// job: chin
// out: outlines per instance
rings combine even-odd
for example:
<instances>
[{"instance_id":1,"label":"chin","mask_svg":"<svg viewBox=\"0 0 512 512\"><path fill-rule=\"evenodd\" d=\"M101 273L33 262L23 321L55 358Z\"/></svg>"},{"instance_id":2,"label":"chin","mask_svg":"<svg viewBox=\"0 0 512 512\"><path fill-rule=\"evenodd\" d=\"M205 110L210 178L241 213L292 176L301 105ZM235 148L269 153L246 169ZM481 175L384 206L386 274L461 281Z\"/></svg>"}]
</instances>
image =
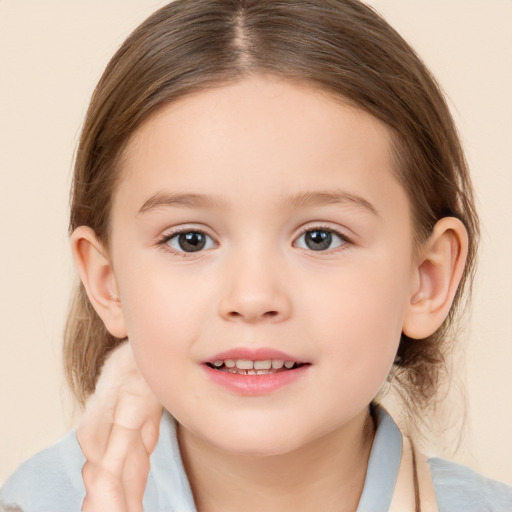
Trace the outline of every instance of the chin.
<instances>
[{"instance_id":1,"label":"chin","mask_svg":"<svg viewBox=\"0 0 512 512\"><path fill-rule=\"evenodd\" d=\"M263 421L249 420L241 421L231 417L226 423L226 417L215 419L211 418L195 425L186 422L180 422L182 428L209 445L227 454L252 457L280 456L292 452L307 443L311 439L305 439L305 435L292 426L267 418Z\"/></svg>"},{"instance_id":2,"label":"chin","mask_svg":"<svg viewBox=\"0 0 512 512\"><path fill-rule=\"evenodd\" d=\"M233 455L251 457L268 457L285 455L294 451L300 447L303 443L296 441L288 436L283 436L281 432L275 432L275 435L261 435L261 433L256 433L252 436L238 433L238 436L227 436L220 440L212 439L210 442L215 444L218 449Z\"/></svg>"}]
</instances>

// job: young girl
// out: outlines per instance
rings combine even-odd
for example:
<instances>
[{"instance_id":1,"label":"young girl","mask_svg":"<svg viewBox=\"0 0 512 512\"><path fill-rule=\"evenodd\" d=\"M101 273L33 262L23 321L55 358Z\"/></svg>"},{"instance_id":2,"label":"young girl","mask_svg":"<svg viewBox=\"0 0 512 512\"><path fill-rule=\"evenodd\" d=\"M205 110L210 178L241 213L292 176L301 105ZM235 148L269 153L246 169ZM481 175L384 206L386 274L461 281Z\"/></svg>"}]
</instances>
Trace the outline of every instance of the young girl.
<instances>
[{"instance_id":1,"label":"young girl","mask_svg":"<svg viewBox=\"0 0 512 512\"><path fill-rule=\"evenodd\" d=\"M66 363L73 387L81 402L94 392L101 365L112 349L129 339L108 371L122 374L128 383L112 390L116 378L107 376L89 412L89 421L109 429L110 418L98 422L97 416L113 408L127 415L111 419L115 428L106 446L94 446L92 429L82 431L79 446L75 432L22 467L3 487L2 501L30 510L140 509L142 494L146 511L312 510L339 511L432 510L508 510L512 505L512 490L438 458L425 462L378 403L379 392L387 381L400 388L413 423L435 400L450 332L473 270L479 228L466 164L449 111L432 77L405 42L373 11L357 1L325 0L309 1L179 0L158 11L132 34L109 64L92 99L77 154L71 214L72 245L82 284L76 295L67 328ZM150 473L134 463L153 451ZM159 403L165 407L156 444ZM128 427L141 442L121 438ZM130 348L143 380L131 365Z\"/></svg>"}]
</instances>

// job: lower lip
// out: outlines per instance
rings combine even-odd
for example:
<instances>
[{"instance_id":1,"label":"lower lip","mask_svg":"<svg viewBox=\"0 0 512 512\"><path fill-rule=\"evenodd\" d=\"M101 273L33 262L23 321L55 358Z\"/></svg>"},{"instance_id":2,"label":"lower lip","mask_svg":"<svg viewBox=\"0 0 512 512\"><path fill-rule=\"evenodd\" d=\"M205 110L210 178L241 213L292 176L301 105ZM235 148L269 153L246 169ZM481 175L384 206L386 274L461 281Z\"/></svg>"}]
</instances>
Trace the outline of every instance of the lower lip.
<instances>
[{"instance_id":1,"label":"lower lip","mask_svg":"<svg viewBox=\"0 0 512 512\"><path fill-rule=\"evenodd\" d=\"M203 363L202 367L210 379L217 384L226 389L239 395L252 396L256 396L270 394L287 385L299 379L305 375L310 365L306 364L295 369L274 373L259 375L249 375L235 374L214 369Z\"/></svg>"}]
</instances>

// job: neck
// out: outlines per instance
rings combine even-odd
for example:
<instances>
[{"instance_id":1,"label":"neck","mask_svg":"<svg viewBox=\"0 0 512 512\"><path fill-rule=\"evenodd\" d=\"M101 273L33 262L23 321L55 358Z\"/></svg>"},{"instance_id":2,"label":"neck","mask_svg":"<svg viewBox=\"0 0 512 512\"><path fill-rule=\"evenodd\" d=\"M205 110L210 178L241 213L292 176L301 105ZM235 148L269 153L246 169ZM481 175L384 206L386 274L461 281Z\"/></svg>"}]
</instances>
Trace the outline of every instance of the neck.
<instances>
[{"instance_id":1,"label":"neck","mask_svg":"<svg viewBox=\"0 0 512 512\"><path fill-rule=\"evenodd\" d=\"M369 456L374 436L374 425L369 413L367 409L347 425L289 453L270 456L249 456L230 453L221 450L196 436L182 427L178 426L178 436L185 468L189 478L198 512L227 512L243 510L247 512L264 510L268 512L296 512L318 510L329 512L354 512L357 507L364 483Z\"/></svg>"}]
</instances>

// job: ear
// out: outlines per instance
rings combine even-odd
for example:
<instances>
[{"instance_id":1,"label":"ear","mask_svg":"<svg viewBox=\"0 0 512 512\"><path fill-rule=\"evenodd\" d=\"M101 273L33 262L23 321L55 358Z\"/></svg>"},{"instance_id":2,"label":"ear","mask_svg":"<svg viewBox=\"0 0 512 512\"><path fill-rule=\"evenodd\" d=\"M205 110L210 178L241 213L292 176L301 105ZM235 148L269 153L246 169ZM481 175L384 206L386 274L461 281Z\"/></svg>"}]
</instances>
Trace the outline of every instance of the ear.
<instances>
[{"instance_id":1,"label":"ear","mask_svg":"<svg viewBox=\"0 0 512 512\"><path fill-rule=\"evenodd\" d=\"M78 273L93 307L100 317L108 331L117 338L126 338L127 334L116 282L112 266L107 252L90 227L80 226L74 230L71 236L72 253Z\"/></svg>"},{"instance_id":2,"label":"ear","mask_svg":"<svg viewBox=\"0 0 512 512\"><path fill-rule=\"evenodd\" d=\"M403 324L403 333L410 338L419 339L426 338L435 332L447 317L463 273L468 250L468 236L465 227L461 221L452 217L445 217L437 222L431 235L424 245L414 269L413 288Z\"/></svg>"}]
</instances>

